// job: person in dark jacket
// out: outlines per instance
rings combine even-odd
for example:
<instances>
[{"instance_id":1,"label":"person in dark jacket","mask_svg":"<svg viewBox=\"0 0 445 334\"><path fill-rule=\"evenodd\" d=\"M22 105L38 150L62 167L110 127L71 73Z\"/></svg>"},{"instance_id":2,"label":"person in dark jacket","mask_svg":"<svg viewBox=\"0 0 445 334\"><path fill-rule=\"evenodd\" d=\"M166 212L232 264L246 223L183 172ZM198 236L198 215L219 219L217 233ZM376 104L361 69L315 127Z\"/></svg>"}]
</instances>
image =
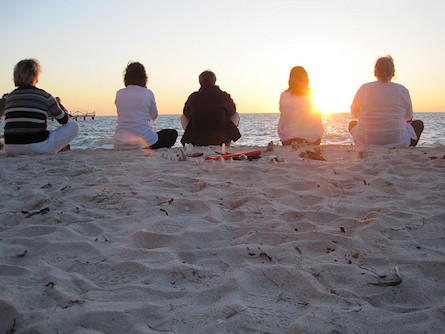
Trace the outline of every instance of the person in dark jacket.
<instances>
[{"instance_id":1,"label":"person in dark jacket","mask_svg":"<svg viewBox=\"0 0 445 334\"><path fill-rule=\"evenodd\" d=\"M236 111L236 106L229 94L223 91L216 85L216 75L212 72L208 70L201 73L199 77L199 82L201 87L198 91L191 94L185 104L182 117L181 122L185 132L181 140L182 145L189 143L196 146L219 145L225 144L230 145L231 141L235 141L239 139L241 135L237 126L239 123L239 115Z\"/></svg>"}]
</instances>

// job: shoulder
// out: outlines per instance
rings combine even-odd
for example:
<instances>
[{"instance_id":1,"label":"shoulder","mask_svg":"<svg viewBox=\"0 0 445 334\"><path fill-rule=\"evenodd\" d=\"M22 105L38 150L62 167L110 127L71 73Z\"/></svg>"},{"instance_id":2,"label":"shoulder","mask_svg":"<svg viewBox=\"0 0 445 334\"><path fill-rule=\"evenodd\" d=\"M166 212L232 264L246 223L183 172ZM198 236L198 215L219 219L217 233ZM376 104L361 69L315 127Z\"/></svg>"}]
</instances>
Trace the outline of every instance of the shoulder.
<instances>
[{"instance_id":1,"label":"shoulder","mask_svg":"<svg viewBox=\"0 0 445 334\"><path fill-rule=\"evenodd\" d=\"M17 88L15 89L8 94L8 97L18 94L19 94L19 88Z\"/></svg>"},{"instance_id":2,"label":"shoulder","mask_svg":"<svg viewBox=\"0 0 445 334\"><path fill-rule=\"evenodd\" d=\"M19 87L17 88L12 92L9 94L34 94L46 97L51 97L51 94L50 94L44 90L36 87L31 86L29 87Z\"/></svg>"},{"instance_id":3,"label":"shoulder","mask_svg":"<svg viewBox=\"0 0 445 334\"><path fill-rule=\"evenodd\" d=\"M32 87L28 88L30 89L41 94L46 94L50 95L49 93L42 89L37 87Z\"/></svg>"},{"instance_id":4,"label":"shoulder","mask_svg":"<svg viewBox=\"0 0 445 334\"><path fill-rule=\"evenodd\" d=\"M196 91L192 93L188 96L186 103L191 103L195 100L199 98L200 94L200 92L198 91Z\"/></svg>"},{"instance_id":5,"label":"shoulder","mask_svg":"<svg viewBox=\"0 0 445 334\"><path fill-rule=\"evenodd\" d=\"M29 91L27 92L32 92L32 93L40 95L46 97L44 98L48 98L52 97L52 95L44 90L36 87L30 87L26 89Z\"/></svg>"},{"instance_id":6,"label":"shoulder","mask_svg":"<svg viewBox=\"0 0 445 334\"><path fill-rule=\"evenodd\" d=\"M116 95L135 94L139 94L143 95L143 94L147 95L154 96L153 92L149 89L135 85L130 85L117 91Z\"/></svg>"},{"instance_id":7,"label":"shoulder","mask_svg":"<svg viewBox=\"0 0 445 334\"><path fill-rule=\"evenodd\" d=\"M280 95L280 98L289 98L287 97L291 96L290 92L287 90L283 91Z\"/></svg>"},{"instance_id":8,"label":"shoulder","mask_svg":"<svg viewBox=\"0 0 445 334\"><path fill-rule=\"evenodd\" d=\"M363 94L365 94L371 90L372 90L372 87L374 87L380 83L377 81L373 81L375 82L370 82L362 84L357 91L355 96L357 97Z\"/></svg>"},{"instance_id":9,"label":"shoulder","mask_svg":"<svg viewBox=\"0 0 445 334\"><path fill-rule=\"evenodd\" d=\"M308 100L312 98L312 91L310 90L308 90L306 94L299 96L290 94L292 93L288 90L286 90L281 93L280 98L281 101L293 101L291 102L299 101L303 101Z\"/></svg>"},{"instance_id":10,"label":"shoulder","mask_svg":"<svg viewBox=\"0 0 445 334\"><path fill-rule=\"evenodd\" d=\"M371 88L371 87L379 85L381 83L378 81L372 81L374 82L369 82L365 83L360 86L359 90L365 90Z\"/></svg>"},{"instance_id":11,"label":"shoulder","mask_svg":"<svg viewBox=\"0 0 445 334\"><path fill-rule=\"evenodd\" d=\"M395 84L398 90L400 96L402 100L409 104L411 104L411 99L409 91L406 87L400 84L393 83Z\"/></svg>"},{"instance_id":12,"label":"shoulder","mask_svg":"<svg viewBox=\"0 0 445 334\"><path fill-rule=\"evenodd\" d=\"M218 86L214 86L214 89L226 95L229 95L229 93L223 90Z\"/></svg>"},{"instance_id":13,"label":"shoulder","mask_svg":"<svg viewBox=\"0 0 445 334\"><path fill-rule=\"evenodd\" d=\"M396 87L403 93L408 93L408 89L404 86L400 84L396 83L391 83Z\"/></svg>"},{"instance_id":14,"label":"shoulder","mask_svg":"<svg viewBox=\"0 0 445 334\"><path fill-rule=\"evenodd\" d=\"M388 89L390 89L393 93L394 94L399 94L403 96L409 96L409 92L407 88L400 84L392 82L385 83L386 86L387 84Z\"/></svg>"},{"instance_id":15,"label":"shoulder","mask_svg":"<svg viewBox=\"0 0 445 334\"><path fill-rule=\"evenodd\" d=\"M154 94L151 90L144 87L138 86L132 86L132 89L138 93L139 94L152 98L154 98Z\"/></svg>"},{"instance_id":16,"label":"shoulder","mask_svg":"<svg viewBox=\"0 0 445 334\"><path fill-rule=\"evenodd\" d=\"M154 97L154 93L149 89L141 87L140 87L144 93L145 94L149 95L150 97Z\"/></svg>"},{"instance_id":17,"label":"shoulder","mask_svg":"<svg viewBox=\"0 0 445 334\"><path fill-rule=\"evenodd\" d=\"M231 95L227 92L222 90L217 86L216 86L218 91L224 96L228 99L231 99Z\"/></svg>"},{"instance_id":18,"label":"shoulder","mask_svg":"<svg viewBox=\"0 0 445 334\"><path fill-rule=\"evenodd\" d=\"M280 101L286 101L286 100L288 101L293 99L297 97L295 96L294 96L289 92L291 91L286 90L282 92L280 96Z\"/></svg>"},{"instance_id":19,"label":"shoulder","mask_svg":"<svg viewBox=\"0 0 445 334\"><path fill-rule=\"evenodd\" d=\"M126 86L125 88L119 89L116 93L116 97L119 96L120 96L128 94L128 90Z\"/></svg>"}]
</instances>

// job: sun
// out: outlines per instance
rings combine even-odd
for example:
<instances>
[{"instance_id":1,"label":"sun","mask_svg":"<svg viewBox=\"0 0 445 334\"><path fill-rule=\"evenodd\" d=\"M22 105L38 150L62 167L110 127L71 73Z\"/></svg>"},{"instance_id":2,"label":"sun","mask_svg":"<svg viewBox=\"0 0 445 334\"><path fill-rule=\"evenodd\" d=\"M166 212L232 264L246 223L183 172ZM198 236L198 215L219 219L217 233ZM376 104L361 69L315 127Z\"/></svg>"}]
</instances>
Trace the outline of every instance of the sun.
<instances>
[{"instance_id":1,"label":"sun","mask_svg":"<svg viewBox=\"0 0 445 334\"><path fill-rule=\"evenodd\" d=\"M313 84L311 87L313 93L314 103L316 107L320 110L322 114L326 114L342 112L348 112L350 111L349 107L352 102L350 90L345 89L320 83L318 84Z\"/></svg>"},{"instance_id":2,"label":"sun","mask_svg":"<svg viewBox=\"0 0 445 334\"><path fill-rule=\"evenodd\" d=\"M350 108L356 89L349 76L341 76L336 69L332 69L324 67L319 67L321 68L313 67L309 77L310 81L309 85L312 91L315 105L321 112L323 114L350 112Z\"/></svg>"},{"instance_id":3,"label":"sun","mask_svg":"<svg viewBox=\"0 0 445 334\"><path fill-rule=\"evenodd\" d=\"M314 99L314 103L323 114L350 112L350 106L355 93L358 87L355 87L354 81L356 74L352 72L352 66L344 55L345 51L341 45L337 45L327 41L310 41L299 45L291 45L277 53L277 63L281 63L280 67L281 71L287 75L293 66L302 66L306 69L309 79L309 87L311 88Z\"/></svg>"}]
</instances>

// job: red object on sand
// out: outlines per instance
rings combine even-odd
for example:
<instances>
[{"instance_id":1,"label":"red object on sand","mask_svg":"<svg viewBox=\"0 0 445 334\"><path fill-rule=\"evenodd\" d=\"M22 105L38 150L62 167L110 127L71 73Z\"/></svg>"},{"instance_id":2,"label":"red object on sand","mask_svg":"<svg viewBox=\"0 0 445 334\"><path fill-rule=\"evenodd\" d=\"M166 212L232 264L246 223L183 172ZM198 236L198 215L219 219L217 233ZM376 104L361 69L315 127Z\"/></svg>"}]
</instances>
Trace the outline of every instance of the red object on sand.
<instances>
[{"instance_id":1,"label":"red object on sand","mask_svg":"<svg viewBox=\"0 0 445 334\"><path fill-rule=\"evenodd\" d=\"M252 157L257 157L261 156L261 151L259 150L251 150L253 151L248 151L230 154L226 154L215 156L207 156L206 155L205 160L218 160L222 157L223 159L227 160L231 158L236 158L240 156L241 155L245 155L247 158Z\"/></svg>"}]
</instances>

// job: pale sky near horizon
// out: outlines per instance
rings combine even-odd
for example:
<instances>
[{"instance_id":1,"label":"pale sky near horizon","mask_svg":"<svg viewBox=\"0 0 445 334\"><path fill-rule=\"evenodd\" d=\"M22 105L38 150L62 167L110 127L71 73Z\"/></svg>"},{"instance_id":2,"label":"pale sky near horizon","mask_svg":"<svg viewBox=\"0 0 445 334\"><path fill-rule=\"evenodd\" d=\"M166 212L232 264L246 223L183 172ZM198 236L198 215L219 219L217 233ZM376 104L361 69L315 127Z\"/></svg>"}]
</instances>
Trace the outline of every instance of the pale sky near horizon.
<instances>
[{"instance_id":1,"label":"pale sky near horizon","mask_svg":"<svg viewBox=\"0 0 445 334\"><path fill-rule=\"evenodd\" d=\"M145 65L149 78L148 87L154 92L160 114L180 114L187 97L199 88L198 76L203 70L210 69L216 73L218 86L232 95L239 112L277 112L280 93L286 89L290 69L298 64L306 68L317 103L322 112L348 112L354 95L361 84L374 80L373 68L376 57L391 54L395 60L397 77L394 81L409 88L415 112L445 112L445 65L444 21L445 1L441 0L242 0L215 1L211 0L126 0L63 1L47 0L0 0L0 95L13 90L13 67L20 59L37 58L42 66L42 72L37 86L62 99L62 103L71 111L80 110L96 111L98 115L115 115L114 97L117 90L124 87L122 73L129 60L139 61Z\"/></svg>"}]
</instances>

